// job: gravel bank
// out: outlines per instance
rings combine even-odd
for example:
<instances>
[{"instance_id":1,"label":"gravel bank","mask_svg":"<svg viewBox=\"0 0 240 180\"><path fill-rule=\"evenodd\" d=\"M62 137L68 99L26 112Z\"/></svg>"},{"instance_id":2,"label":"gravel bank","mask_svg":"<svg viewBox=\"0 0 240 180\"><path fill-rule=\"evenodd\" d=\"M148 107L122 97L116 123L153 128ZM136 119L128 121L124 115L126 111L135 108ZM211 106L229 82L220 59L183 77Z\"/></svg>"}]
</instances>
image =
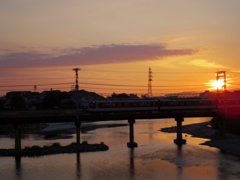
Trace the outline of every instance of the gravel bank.
<instances>
[{"instance_id":1,"label":"gravel bank","mask_svg":"<svg viewBox=\"0 0 240 180\"><path fill-rule=\"evenodd\" d=\"M98 144L93 144L81 143L79 147L78 148L76 142L66 146L61 146L60 144L56 143L51 146L47 146L41 147L37 146L27 147L21 150L20 154L16 152L15 149L0 149L0 156L26 156L30 157L35 156L40 156L53 154L68 153L87 152L105 151L109 149L106 145L102 143Z\"/></svg>"},{"instance_id":2,"label":"gravel bank","mask_svg":"<svg viewBox=\"0 0 240 180\"><path fill-rule=\"evenodd\" d=\"M212 129L210 126L210 122L205 122L201 123L194 124L188 125L186 125L182 127L182 132L194 136L192 137L197 137L206 139L206 142L201 144L202 145L207 145L213 147L215 147L221 150L221 152L228 154L234 155L236 156L240 156L240 136L229 133L226 133L225 136L220 138L218 135L218 130ZM176 133L176 127L175 126L173 127L163 128L159 131L170 133Z\"/></svg>"}]
</instances>

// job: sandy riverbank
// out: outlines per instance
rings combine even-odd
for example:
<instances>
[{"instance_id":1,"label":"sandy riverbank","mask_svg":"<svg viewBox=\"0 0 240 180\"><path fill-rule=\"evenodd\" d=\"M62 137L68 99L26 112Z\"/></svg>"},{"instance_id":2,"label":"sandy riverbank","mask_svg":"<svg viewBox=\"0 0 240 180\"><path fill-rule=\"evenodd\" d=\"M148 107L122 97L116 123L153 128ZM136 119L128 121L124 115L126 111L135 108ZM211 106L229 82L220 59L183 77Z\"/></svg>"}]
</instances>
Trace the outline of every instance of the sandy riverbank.
<instances>
[{"instance_id":1,"label":"sandy riverbank","mask_svg":"<svg viewBox=\"0 0 240 180\"><path fill-rule=\"evenodd\" d=\"M182 127L182 132L194 136L192 137L197 137L206 139L206 142L201 144L202 145L207 145L213 147L215 147L221 150L221 152L228 154L234 155L236 156L240 156L240 136L229 133L225 133L227 134L222 138L221 139L218 135L218 130L212 129L210 126L210 122L204 122L202 123L193 124L189 125L186 125ZM176 126L172 127L166 128L163 128L159 131L170 133L176 133Z\"/></svg>"}]
</instances>

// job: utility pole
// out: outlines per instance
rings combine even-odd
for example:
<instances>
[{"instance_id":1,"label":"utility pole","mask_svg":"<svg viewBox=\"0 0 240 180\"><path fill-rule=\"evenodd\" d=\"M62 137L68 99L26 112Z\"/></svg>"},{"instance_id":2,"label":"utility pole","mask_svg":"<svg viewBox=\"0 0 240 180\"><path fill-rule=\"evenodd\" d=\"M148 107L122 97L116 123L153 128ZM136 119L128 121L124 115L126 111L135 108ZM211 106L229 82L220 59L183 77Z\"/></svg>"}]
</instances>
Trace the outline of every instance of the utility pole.
<instances>
[{"instance_id":1,"label":"utility pole","mask_svg":"<svg viewBox=\"0 0 240 180\"><path fill-rule=\"evenodd\" d=\"M75 123L76 129L76 135L77 147L77 151L80 145L80 131L81 121L79 119L79 99L78 94L79 96L78 89L79 91L78 78L78 71L81 69L79 68L74 68L71 70L75 71L76 78L75 83L75 89L76 93L75 91L76 99L76 110L77 114Z\"/></svg>"},{"instance_id":2,"label":"utility pole","mask_svg":"<svg viewBox=\"0 0 240 180\"><path fill-rule=\"evenodd\" d=\"M152 97L152 84L151 86L152 78L152 72L150 67L149 66L148 77L148 97Z\"/></svg>"},{"instance_id":3,"label":"utility pole","mask_svg":"<svg viewBox=\"0 0 240 180\"><path fill-rule=\"evenodd\" d=\"M78 71L82 69L78 68L74 68L71 70L75 71L76 78L75 83L75 91L78 91L79 90L78 79Z\"/></svg>"}]
</instances>

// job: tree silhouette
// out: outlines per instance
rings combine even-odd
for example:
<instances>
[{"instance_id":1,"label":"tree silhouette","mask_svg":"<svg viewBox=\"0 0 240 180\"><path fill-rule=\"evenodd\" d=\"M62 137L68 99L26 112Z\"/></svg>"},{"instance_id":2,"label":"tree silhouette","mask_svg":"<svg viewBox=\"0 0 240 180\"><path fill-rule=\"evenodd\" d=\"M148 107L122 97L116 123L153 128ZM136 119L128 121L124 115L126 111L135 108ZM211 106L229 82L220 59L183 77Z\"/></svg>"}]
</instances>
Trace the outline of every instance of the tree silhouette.
<instances>
[{"instance_id":1,"label":"tree silhouette","mask_svg":"<svg viewBox=\"0 0 240 180\"><path fill-rule=\"evenodd\" d=\"M58 94L53 92L51 92L47 94L44 98L43 102L46 106L51 107L53 107L59 104L60 102L60 100Z\"/></svg>"},{"instance_id":2,"label":"tree silhouette","mask_svg":"<svg viewBox=\"0 0 240 180\"><path fill-rule=\"evenodd\" d=\"M126 98L127 99L131 97L125 93L118 94L117 95L114 91L111 96L107 97L110 98L118 98L125 99Z\"/></svg>"},{"instance_id":3,"label":"tree silhouette","mask_svg":"<svg viewBox=\"0 0 240 180\"><path fill-rule=\"evenodd\" d=\"M3 109L4 107L4 100L1 100L0 98L0 109Z\"/></svg>"},{"instance_id":4,"label":"tree silhouette","mask_svg":"<svg viewBox=\"0 0 240 180\"><path fill-rule=\"evenodd\" d=\"M12 96L10 102L12 108L18 110L25 109L25 101L23 97L19 94L16 94Z\"/></svg>"}]
</instances>

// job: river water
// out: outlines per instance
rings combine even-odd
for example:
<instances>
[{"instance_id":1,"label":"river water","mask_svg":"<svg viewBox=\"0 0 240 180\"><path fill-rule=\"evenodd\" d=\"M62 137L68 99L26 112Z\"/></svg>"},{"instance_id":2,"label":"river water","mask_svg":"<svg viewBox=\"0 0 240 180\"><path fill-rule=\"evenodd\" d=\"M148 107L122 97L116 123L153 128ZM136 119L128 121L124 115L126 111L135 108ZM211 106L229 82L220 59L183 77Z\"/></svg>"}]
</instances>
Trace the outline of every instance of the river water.
<instances>
[{"instance_id":1,"label":"river water","mask_svg":"<svg viewBox=\"0 0 240 180\"><path fill-rule=\"evenodd\" d=\"M175 126L176 122L172 119L147 120L136 120L134 127L135 135L134 137L139 146L133 150L126 147L129 140L129 129L127 121L123 121L93 122L82 125L81 141L85 140L89 143L98 143L103 142L109 146L109 150L102 152L91 152L76 154L65 154L49 155L38 157L22 157L20 160L13 157L0 157L0 180L12 180L16 179L23 180L48 180L52 179L57 180L76 180L80 179L87 180L108 180L106 179L123 180L131 179L140 180L157 180L161 179L178 180L192 179L197 180L215 180L240 179L240 158L220 153L218 149L198 144L205 142L205 139L191 137L191 135L183 134L183 138L187 140L187 144L180 148L172 142L176 137L176 133L166 133L159 131L162 128ZM76 137L74 133L70 134L62 134L58 137L45 138L41 135L25 135L22 141L22 147L36 145L40 146L47 145L57 142L64 146L76 141ZM0 148L13 148L15 139L1 136L0 139ZM183 125L208 121L211 118L185 118ZM71 125L65 123L65 128L71 129Z\"/></svg>"}]
</instances>

